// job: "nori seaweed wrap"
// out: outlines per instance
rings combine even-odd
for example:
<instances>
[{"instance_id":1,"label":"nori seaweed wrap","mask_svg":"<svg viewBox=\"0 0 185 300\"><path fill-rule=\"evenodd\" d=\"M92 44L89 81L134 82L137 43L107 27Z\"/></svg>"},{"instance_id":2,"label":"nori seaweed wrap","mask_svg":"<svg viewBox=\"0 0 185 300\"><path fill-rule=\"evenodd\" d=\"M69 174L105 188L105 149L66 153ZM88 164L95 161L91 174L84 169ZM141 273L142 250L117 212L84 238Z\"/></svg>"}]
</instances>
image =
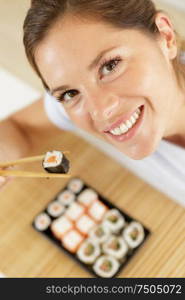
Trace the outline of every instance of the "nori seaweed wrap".
<instances>
[{"instance_id":1,"label":"nori seaweed wrap","mask_svg":"<svg viewBox=\"0 0 185 300\"><path fill-rule=\"evenodd\" d=\"M64 154L60 151L50 151L52 152L47 152L44 159L42 164L44 169L48 172L51 173L66 173L69 171L70 163L69 161Z\"/></svg>"}]
</instances>

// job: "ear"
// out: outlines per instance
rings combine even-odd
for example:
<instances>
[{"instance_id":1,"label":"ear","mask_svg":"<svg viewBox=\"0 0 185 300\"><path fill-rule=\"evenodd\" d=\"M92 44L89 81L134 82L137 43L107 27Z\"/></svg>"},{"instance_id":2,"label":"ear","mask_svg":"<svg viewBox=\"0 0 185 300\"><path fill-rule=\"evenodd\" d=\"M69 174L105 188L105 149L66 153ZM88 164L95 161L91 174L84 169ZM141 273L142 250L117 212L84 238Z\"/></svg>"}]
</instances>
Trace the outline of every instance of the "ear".
<instances>
[{"instance_id":1,"label":"ear","mask_svg":"<svg viewBox=\"0 0 185 300\"><path fill-rule=\"evenodd\" d=\"M155 22L158 29L160 36L160 40L159 38L160 45L166 57L168 57L168 59L173 60L177 55L177 44L175 31L172 23L169 17L166 15L160 12L156 14Z\"/></svg>"}]
</instances>

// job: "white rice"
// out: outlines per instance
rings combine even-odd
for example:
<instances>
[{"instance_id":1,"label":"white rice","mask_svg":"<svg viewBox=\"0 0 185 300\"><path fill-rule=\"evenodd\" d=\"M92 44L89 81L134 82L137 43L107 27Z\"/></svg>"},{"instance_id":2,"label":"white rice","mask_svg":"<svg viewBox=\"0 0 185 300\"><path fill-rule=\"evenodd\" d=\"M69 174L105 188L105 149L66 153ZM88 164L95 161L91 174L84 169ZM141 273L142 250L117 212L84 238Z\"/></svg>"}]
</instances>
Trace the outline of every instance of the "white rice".
<instances>
[{"instance_id":1,"label":"white rice","mask_svg":"<svg viewBox=\"0 0 185 300\"><path fill-rule=\"evenodd\" d=\"M144 231L143 227L140 223L133 221L123 230L123 237L131 249L132 248L136 248L143 241L144 237ZM131 234L134 229L138 230L139 232L139 233L136 239L134 241L133 238L132 239Z\"/></svg>"},{"instance_id":2,"label":"white rice","mask_svg":"<svg viewBox=\"0 0 185 300\"><path fill-rule=\"evenodd\" d=\"M49 215L55 218L60 216L63 212L64 214L65 209L63 205L57 201L54 201L50 203L47 208L47 211Z\"/></svg>"},{"instance_id":3,"label":"white rice","mask_svg":"<svg viewBox=\"0 0 185 300\"><path fill-rule=\"evenodd\" d=\"M43 164L44 168L52 167L56 167L56 166L60 165L61 161L62 163L63 156L62 152L58 151L50 151L52 152L47 152L45 156ZM47 162L47 161L51 156L55 156L56 158L56 162Z\"/></svg>"},{"instance_id":4,"label":"white rice","mask_svg":"<svg viewBox=\"0 0 185 300\"><path fill-rule=\"evenodd\" d=\"M67 232L73 228L73 224L72 223L69 219L64 216L62 216L52 222L51 229L54 235L59 239L61 239L62 236Z\"/></svg>"},{"instance_id":5,"label":"white rice","mask_svg":"<svg viewBox=\"0 0 185 300\"><path fill-rule=\"evenodd\" d=\"M66 191L61 192L57 198L57 199L62 205L67 206L71 205L71 203L73 203L75 199L75 194L72 192L68 190L64 190Z\"/></svg>"},{"instance_id":6,"label":"white rice","mask_svg":"<svg viewBox=\"0 0 185 300\"><path fill-rule=\"evenodd\" d=\"M74 193L79 193L83 187L84 183L83 185L83 181L77 178L75 178L71 180L70 181L68 184L68 189L72 191Z\"/></svg>"},{"instance_id":7,"label":"white rice","mask_svg":"<svg viewBox=\"0 0 185 300\"><path fill-rule=\"evenodd\" d=\"M94 201L90 207L89 206L88 212L92 218L96 220L98 222L100 222L103 218L107 210L107 208L101 201L97 200L95 201Z\"/></svg>"},{"instance_id":8,"label":"white rice","mask_svg":"<svg viewBox=\"0 0 185 300\"><path fill-rule=\"evenodd\" d=\"M108 238L110 234L110 230L103 224L100 224L98 225L90 231L89 236L95 241L99 243L101 243L105 242ZM99 228L101 230L102 228L103 234L102 236L97 236L96 232Z\"/></svg>"},{"instance_id":9,"label":"white rice","mask_svg":"<svg viewBox=\"0 0 185 300\"><path fill-rule=\"evenodd\" d=\"M106 214L104 218L103 224L108 228L109 228L112 233L118 233L125 225L125 220L124 218L117 209L112 209L110 210L106 213ZM109 217L113 216L116 216L118 218L117 222L111 222L109 219Z\"/></svg>"},{"instance_id":10,"label":"white rice","mask_svg":"<svg viewBox=\"0 0 185 300\"><path fill-rule=\"evenodd\" d=\"M88 215L85 214L83 215L77 220L76 224L76 228L81 232L84 234L87 234L96 224L93 219L88 216Z\"/></svg>"},{"instance_id":11,"label":"white rice","mask_svg":"<svg viewBox=\"0 0 185 300\"><path fill-rule=\"evenodd\" d=\"M94 200L98 199L98 195L94 190L90 189L85 189L85 190L81 192L79 196L77 198L78 201L85 206L87 206L87 207L91 205L93 201L96 201Z\"/></svg>"},{"instance_id":12,"label":"white rice","mask_svg":"<svg viewBox=\"0 0 185 300\"><path fill-rule=\"evenodd\" d=\"M73 221L75 221L80 217L81 217L84 212L85 208L84 210L84 207L79 204L74 202L75 203L72 203L68 209L67 209L65 214L67 214L65 215Z\"/></svg>"},{"instance_id":13,"label":"white rice","mask_svg":"<svg viewBox=\"0 0 185 300\"><path fill-rule=\"evenodd\" d=\"M42 231L46 230L49 226L51 224L51 220L49 216L46 213L42 213L36 217L34 221L34 224L37 229L37 230Z\"/></svg>"},{"instance_id":14,"label":"white rice","mask_svg":"<svg viewBox=\"0 0 185 300\"><path fill-rule=\"evenodd\" d=\"M68 249L68 250L72 252L76 252L77 249L83 240L84 239L83 236L76 230L74 229L70 231L63 236L62 240L64 247Z\"/></svg>"},{"instance_id":15,"label":"white rice","mask_svg":"<svg viewBox=\"0 0 185 300\"><path fill-rule=\"evenodd\" d=\"M92 264L99 255L100 255L101 251L99 245L93 241L88 239L84 242L83 243L78 250L77 255L79 259L85 263L90 264ZM94 249L93 253L89 255L88 256L85 252L86 247L88 247L88 244L92 245Z\"/></svg>"},{"instance_id":16,"label":"white rice","mask_svg":"<svg viewBox=\"0 0 185 300\"><path fill-rule=\"evenodd\" d=\"M110 236L108 240L102 245L102 248L105 254L111 255L115 257L115 258L119 260L124 258L128 251L128 246L126 242L124 241L122 237L112 236ZM118 250L110 248L111 243L114 242L115 238L118 242L120 247Z\"/></svg>"},{"instance_id":17,"label":"white rice","mask_svg":"<svg viewBox=\"0 0 185 300\"><path fill-rule=\"evenodd\" d=\"M93 266L95 273L101 277L108 278L113 277L118 270L120 265L118 261L113 257L109 255L104 255L98 258ZM112 265L112 269L108 271L105 271L101 269L101 266L104 261L105 260L109 260Z\"/></svg>"}]
</instances>

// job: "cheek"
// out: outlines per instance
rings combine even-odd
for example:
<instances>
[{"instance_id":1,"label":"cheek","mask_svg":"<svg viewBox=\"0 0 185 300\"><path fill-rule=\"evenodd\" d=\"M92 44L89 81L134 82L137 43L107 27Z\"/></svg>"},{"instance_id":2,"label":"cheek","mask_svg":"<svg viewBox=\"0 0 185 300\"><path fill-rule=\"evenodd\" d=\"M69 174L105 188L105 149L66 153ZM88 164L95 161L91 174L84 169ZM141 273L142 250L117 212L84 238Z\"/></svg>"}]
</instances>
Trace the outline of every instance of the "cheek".
<instances>
[{"instance_id":1,"label":"cheek","mask_svg":"<svg viewBox=\"0 0 185 300\"><path fill-rule=\"evenodd\" d=\"M92 122L90 117L87 111L83 102L83 101L72 108L67 108L65 109L71 120L79 127L86 130L91 131L92 131Z\"/></svg>"},{"instance_id":2,"label":"cheek","mask_svg":"<svg viewBox=\"0 0 185 300\"><path fill-rule=\"evenodd\" d=\"M134 97L141 97L146 100L148 105L154 110L160 111L162 107L164 107L170 103L170 98L173 93L173 81L172 75L169 70L165 64L165 62L158 58L152 62L147 60L143 61L141 59L138 63L132 64L124 75L122 79L122 89L123 95L127 95L134 100ZM120 85L120 82L117 83Z\"/></svg>"},{"instance_id":3,"label":"cheek","mask_svg":"<svg viewBox=\"0 0 185 300\"><path fill-rule=\"evenodd\" d=\"M160 74L159 70L154 70L156 69L151 68L151 66L146 64L140 64L136 65L132 65L128 71L124 82L124 91L129 94L135 96L133 95L147 96L148 92L150 96L151 90L157 84L159 75Z\"/></svg>"}]
</instances>

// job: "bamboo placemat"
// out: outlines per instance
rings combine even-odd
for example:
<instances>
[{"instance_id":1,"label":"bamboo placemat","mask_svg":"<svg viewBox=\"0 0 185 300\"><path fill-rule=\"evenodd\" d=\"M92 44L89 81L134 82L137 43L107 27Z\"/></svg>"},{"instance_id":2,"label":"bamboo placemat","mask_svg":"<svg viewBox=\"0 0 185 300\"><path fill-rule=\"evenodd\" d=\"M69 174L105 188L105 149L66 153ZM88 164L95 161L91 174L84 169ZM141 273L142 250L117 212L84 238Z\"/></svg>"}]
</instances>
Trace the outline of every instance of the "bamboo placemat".
<instances>
[{"instance_id":1,"label":"bamboo placemat","mask_svg":"<svg viewBox=\"0 0 185 300\"><path fill-rule=\"evenodd\" d=\"M147 184L101 152L83 140L69 133L62 133L62 135L58 135L48 142L43 142L41 147L36 150L34 154L39 154L52 149L63 149L72 151L68 156L72 165L71 172L73 176L79 176L86 182L93 187L127 213L140 221L153 232L144 245L128 264L120 275L120 277L185 277L185 212L184 208L180 206ZM16 179L0 192L0 270L9 277L90 277L90 275L50 242L32 228L31 223L36 214L42 210L45 206L62 187L66 184L67 180L55 179ZM25 166L26 169L39 170L38 163Z\"/></svg>"}]
</instances>

